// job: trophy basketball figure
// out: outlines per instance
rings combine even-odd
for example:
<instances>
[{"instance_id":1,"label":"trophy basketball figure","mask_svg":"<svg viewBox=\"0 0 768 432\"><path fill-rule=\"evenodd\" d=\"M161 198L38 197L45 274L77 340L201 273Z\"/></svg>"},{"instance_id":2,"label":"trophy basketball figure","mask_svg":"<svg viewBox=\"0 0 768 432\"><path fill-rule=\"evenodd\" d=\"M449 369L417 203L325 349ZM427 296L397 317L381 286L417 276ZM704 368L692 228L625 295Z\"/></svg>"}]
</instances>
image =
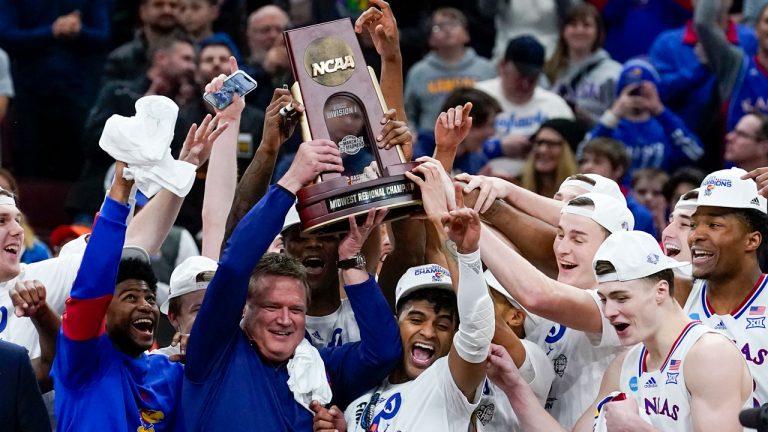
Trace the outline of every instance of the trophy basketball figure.
<instances>
[{"instance_id":1,"label":"trophy basketball figure","mask_svg":"<svg viewBox=\"0 0 768 432\"><path fill-rule=\"evenodd\" d=\"M382 130L380 120L387 110L373 70L366 65L350 21L343 19L284 32L296 84L291 89L294 98L305 106L305 110L300 122L304 141L321 138L337 142L345 171L341 173L331 172L321 174L314 184L299 190L297 210L305 233L329 233L346 231L349 215L365 215L369 209L376 207L389 207L388 220L405 217L421 208L420 191L404 174L418 164L405 161L402 150L397 146L387 149L379 149L374 139Z\"/></svg>"}]
</instances>

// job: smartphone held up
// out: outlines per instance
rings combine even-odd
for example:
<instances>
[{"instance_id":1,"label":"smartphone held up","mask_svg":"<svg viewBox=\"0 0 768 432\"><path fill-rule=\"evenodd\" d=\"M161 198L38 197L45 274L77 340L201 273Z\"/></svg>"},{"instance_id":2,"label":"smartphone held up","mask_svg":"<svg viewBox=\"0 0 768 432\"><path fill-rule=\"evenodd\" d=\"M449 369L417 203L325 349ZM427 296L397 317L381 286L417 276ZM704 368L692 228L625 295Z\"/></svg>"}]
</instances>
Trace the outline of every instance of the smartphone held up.
<instances>
[{"instance_id":1,"label":"smartphone held up","mask_svg":"<svg viewBox=\"0 0 768 432\"><path fill-rule=\"evenodd\" d=\"M219 91L211 93L206 92L203 97L205 101L218 110L222 110L233 102L234 93L242 97L256 88L257 84L256 80L243 71L238 70L227 77Z\"/></svg>"}]
</instances>

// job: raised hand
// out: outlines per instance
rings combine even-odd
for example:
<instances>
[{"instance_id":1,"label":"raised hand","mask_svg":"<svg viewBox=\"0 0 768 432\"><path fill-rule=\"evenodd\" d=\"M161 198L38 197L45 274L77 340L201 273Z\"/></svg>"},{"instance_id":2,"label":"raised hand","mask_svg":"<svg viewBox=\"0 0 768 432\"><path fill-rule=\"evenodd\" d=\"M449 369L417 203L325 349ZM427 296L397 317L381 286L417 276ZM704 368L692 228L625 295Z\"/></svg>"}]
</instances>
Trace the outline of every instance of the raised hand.
<instances>
[{"instance_id":1,"label":"raised hand","mask_svg":"<svg viewBox=\"0 0 768 432\"><path fill-rule=\"evenodd\" d=\"M449 150L455 153L459 145L466 137L472 126L473 119L469 115L473 106L471 102L467 102L464 106L460 105L441 113L436 121L435 128L435 141L437 146L442 149Z\"/></svg>"},{"instance_id":2,"label":"raised hand","mask_svg":"<svg viewBox=\"0 0 768 432\"><path fill-rule=\"evenodd\" d=\"M347 259L353 257L361 251L364 244L371 232L379 226L388 212L387 208L373 208L368 211L367 217L365 222L362 226L358 226L354 216L348 216L350 230L339 244L338 251L339 259Z\"/></svg>"},{"instance_id":3,"label":"raised hand","mask_svg":"<svg viewBox=\"0 0 768 432\"><path fill-rule=\"evenodd\" d=\"M16 317L27 317L34 318L47 311L46 294L46 289L42 282L35 280L29 280L25 281L17 281L15 287L10 290L9 295L15 310Z\"/></svg>"},{"instance_id":4,"label":"raised hand","mask_svg":"<svg viewBox=\"0 0 768 432\"><path fill-rule=\"evenodd\" d=\"M239 118L245 106L245 102L244 98L235 93L231 104L221 110L213 109L217 112L217 117L227 120L233 120ZM205 92L210 93L214 93L221 90L227 77L226 75L222 74L213 79L211 82L205 85ZM230 74L232 74L239 70L238 63L234 56L230 56L229 60L230 70Z\"/></svg>"},{"instance_id":5,"label":"raised hand","mask_svg":"<svg viewBox=\"0 0 768 432\"><path fill-rule=\"evenodd\" d=\"M265 118L262 141L263 145L267 145L276 151L293 133L302 112L304 112L304 107L301 103L294 101L289 90L284 88L275 88L272 99L265 112ZM289 105L293 107L295 114L286 116L280 114L280 109Z\"/></svg>"},{"instance_id":6,"label":"raised hand","mask_svg":"<svg viewBox=\"0 0 768 432\"><path fill-rule=\"evenodd\" d=\"M344 169L338 148L332 141L324 139L318 139L301 144L297 152L291 165L286 173L277 183L282 186L294 194L301 188L310 184L319 175L324 172L343 172Z\"/></svg>"},{"instance_id":7,"label":"raised hand","mask_svg":"<svg viewBox=\"0 0 768 432\"><path fill-rule=\"evenodd\" d=\"M758 193L764 197L768 198L768 167L761 167L753 170L743 175L740 179L754 179L757 184Z\"/></svg>"},{"instance_id":8,"label":"raised hand","mask_svg":"<svg viewBox=\"0 0 768 432\"><path fill-rule=\"evenodd\" d=\"M452 210L442 217L442 222L445 230L449 238L456 244L458 252L464 254L471 253L478 250L481 230L481 224L479 216L477 212L464 206L462 191L462 186L457 183L454 186L457 209Z\"/></svg>"},{"instance_id":9,"label":"raised hand","mask_svg":"<svg viewBox=\"0 0 768 432\"><path fill-rule=\"evenodd\" d=\"M400 56L399 39L399 33L396 21L389 5L385 0L369 0L370 4L377 7L372 7L362 13L355 23L355 32L362 33L366 29L370 34L377 52L384 60L396 58Z\"/></svg>"},{"instance_id":10,"label":"raised hand","mask_svg":"<svg viewBox=\"0 0 768 432\"><path fill-rule=\"evenodd\" d=\"M463 193L468 193L475 189L479 189L479 193L475 201L474 210L482 214L486 212L493 204L498 197L507 197L514 186L505 180L495 177L482 176L480 175L473 176L465 173L455 176L455 179L467 184L463 188Z\"/></svg>"},{"instance_id":11,"label":"raised hand","mask_svg":"<svg viewBox=\"0 0 768 432\"><path fill-rule=\"evenodd\" d=\"M228 128L229 123L220 123L220 118L218 113L214 118L208 113L198 128L197 123L193 123L189 130L184 142L178 160L187 162L199 167L207 161L210 155L213 144L218 137Z\"/></svg>"},{"instance_id":12,"label":"raised hand","mask_svg":"<svg viewBox=\"0 0 768 432\"><path fill-rule=\"evenodd\" d=\"M443 169L440 163L432 158L428 157L423 157L416 160L422 163L411 171L405 173L406 177L418 185L421 191L423 207L425 212L429 218L435 218L440 219L451 210L456 208L455 196L452 182ZM415 173L421 174L421 176L414 174Z\"/></svg>"},{"instance_id":13,"label":"raised hand","mask_svg":"<svg viewBox=\"0 0 768 432\"><path fill-rule=\"evenodd\" d=\"M383 128L379 136L376 137L378 148L390 149L396 145L400 145L405 157L406 161L410 160L412 156L413 135L411 133L406 122L397 120L397 113L395 109L389 109L382 119Z\"/></svg>"}]
</instances>

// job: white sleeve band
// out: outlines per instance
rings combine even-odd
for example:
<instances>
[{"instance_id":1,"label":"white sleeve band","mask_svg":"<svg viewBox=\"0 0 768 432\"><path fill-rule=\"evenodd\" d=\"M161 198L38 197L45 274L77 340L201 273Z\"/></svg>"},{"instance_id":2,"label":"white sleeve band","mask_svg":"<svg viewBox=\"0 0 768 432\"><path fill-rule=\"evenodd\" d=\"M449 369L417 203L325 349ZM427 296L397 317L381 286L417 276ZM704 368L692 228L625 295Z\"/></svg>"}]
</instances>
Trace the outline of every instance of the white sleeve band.
<instances>
[{"instance_id":1,"label":"white sleeve band","mask_svg":"<svg viewBox=\"0 0 768 432\"><path fill-rule=\"evenodd\" d=\"M609 109L604 112L599 121L602 125L608 128L613 129L617 126L620 120L620 119Z\"/></svg>"},{"instance_id":2,"label":"white sleeve band","mask_svg":"<svg viewBox=\"0 0 768 432\"><path fill-rule=\"evenodd\" d=\"M460 321L458 332L454 336L453 345L460 357L470 363L481 363L486 360L495 329L495 319L494 308L483 274L479 250L469 254L458 254L459 262L459 279L457 301L458 313Z\"/></svg>"}]
</instances>

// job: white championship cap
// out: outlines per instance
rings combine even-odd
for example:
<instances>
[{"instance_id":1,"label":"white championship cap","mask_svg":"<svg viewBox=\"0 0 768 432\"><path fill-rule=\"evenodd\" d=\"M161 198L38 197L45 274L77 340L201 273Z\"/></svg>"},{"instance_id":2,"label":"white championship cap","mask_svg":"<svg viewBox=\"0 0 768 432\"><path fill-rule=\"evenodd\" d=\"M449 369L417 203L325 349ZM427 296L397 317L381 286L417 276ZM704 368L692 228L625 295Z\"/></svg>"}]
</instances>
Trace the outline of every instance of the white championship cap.
<instances>
[{"instance_id":1,"label":"white championship cap","mask_svg":"<svg viewBox=\"0 0 768 432\"><path fill-rule=\"evenodd\" d=\"M300 224L300 218L295 206L296 205L292 205L289 210L285 218L281 232L282 233L289 228L295 225Z\"/></svg>"},{"instance_id":2,"label":"white championship cap","mask_svg":"<svg viewBox=\"0 0 768 432\"><path fill-rule=\"evenodd\" d=\"M720 207L742 209L753 209L761 211L763 213L768 213L766 206L766 199L758 193L757 185L754 180L750 179L742 180L741 176L747 172L739 167L729 169L716 171L706 176L701 185L696 207L703 206Z\"/></svg>"},{"instance_id":3,"label":"white championship cap","mask_svg":"<svg viewBox=\"0 0 768 432\"><path fill-rule=\"evenodd\" d=\"M700 192L701 188L696 188L687 192L680 197L678 201L675 205L674 210L683 209L695 209L697 206L698 196Z\"/></svg>"},{"instance_id":4,"label":"white championship cap","mask_svg":"<svg viewBox=\"0 0 768 432\"><path fill-rule=\"evenodd\" d=\"M396 305L405 296L410 293L423 288L442 288L447 289L453 292L452 279L448 270L436 264L428 264L409 268L399 280L396 287Z\"/></svg>"},{"instance_id":5,"label":"white championship cap","mask_svg":"<svg viewBox=\"0 0 768 432\"><path fill-rule=\"evenodd\" d=\"M215 272L218 267L218 263L210 258L202 256L192 256L183 261L171 274L169 285L170 291L168 298L160 307L161 312L167 315L169 304L171 299L199 290L207 289L208 282L197 282L197 277L200 273L207 272Z\"/></svg>"},{"instance_id":6,"label":"white championship cap","mask_svg":"<svg viewBox=\"0 0 768 432\"><path fill-rule=\"evenodd\" d=\"M489 270L484 271L484 277L489 287L503 295L510 304L517 309L522 310L526 315L526 319L524 323L524 327L527 335L531 334L537 323L538 316L533 315L518 302L501 284Z\"/></svg>"},{"instance_id":7,"label":"white championship cap","mask_svg":"<svg viewBox=\"0 0 768 432\"><path fill-rule=\"evenodd\" d=\"M593 208L571 205L570 203L562 208L561 213L568 213L580 215L591 219L603 227L611 233L619 231L631 231L634 227L634 218L632 214L625 204L605 194L593 192L581 195L576 198L589 198L594 204Z\"/></svg>"},{"instance_id":8,"label":"white championship cap","mask_svg":"<svg viewBox=\"0 0 768 432\"><path fill-rule=\"evenodd\" d=\"M594 185L583 180L570 176L560 185L560 189L568 186L581 188L588 193L590 192L599 193L610 196L626 205L626 198L623 194L618 184L614 181L598 174L580 174L594 181Z\"/></svg>"},{"instance_id":9,"label":"white championship cap","mask_svg":"<svg viewBox=\"0 0 768 432\"><path fill-rule=\"evenodd\" d=\"M612 234L604 241L596 253L592 263L593 272L597 261L606 261L611 263L617 272L596 276L598 283L617 281L623 282L647 277L665 269L673 269L689 265L690 263L677 261L665 255L655 238L649 234L641 231L632 231L624 232L620 231Z\"/></svg>"}]
</instances>

